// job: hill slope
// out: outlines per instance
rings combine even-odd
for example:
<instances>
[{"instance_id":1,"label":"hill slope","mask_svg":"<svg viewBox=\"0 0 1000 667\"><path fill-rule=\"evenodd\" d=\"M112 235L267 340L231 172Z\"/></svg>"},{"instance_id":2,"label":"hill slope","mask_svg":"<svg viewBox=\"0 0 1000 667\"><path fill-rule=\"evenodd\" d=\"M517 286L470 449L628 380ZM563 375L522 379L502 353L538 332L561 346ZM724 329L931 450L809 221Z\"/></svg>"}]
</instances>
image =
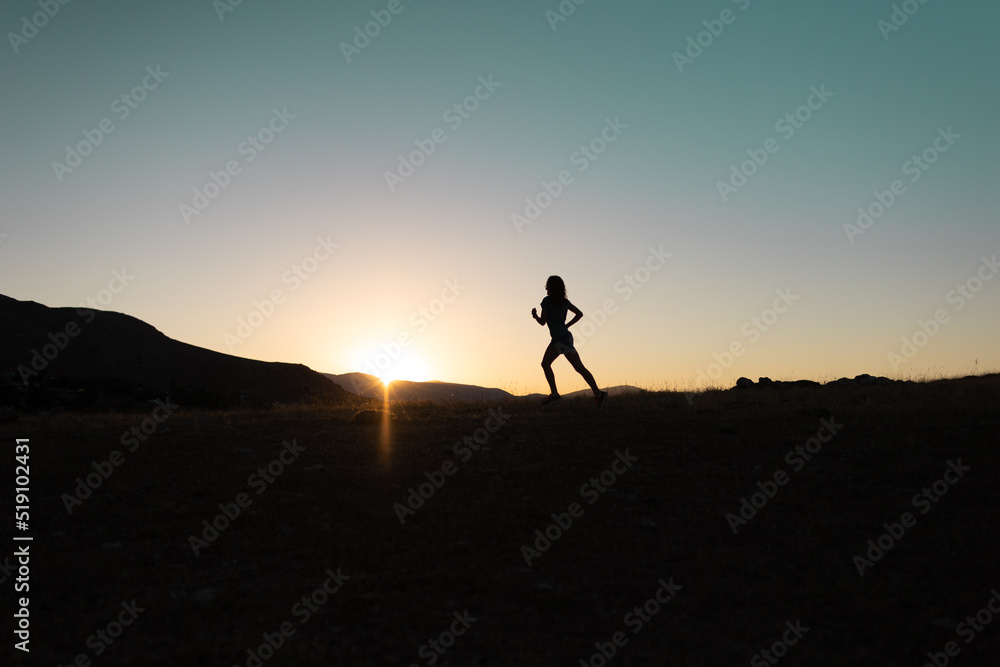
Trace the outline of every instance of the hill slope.
<instances>
[{"instance_id":1,"label":"hill slope","mask_svg":"<svg viewBox=\"0 0 1000 667\"><path fill-rule=\"evenodd\" d=\"M239 397L258 402L289 402L312 398L333 398L346 395L320 374L300 364L255 361L213 351L174 340L139 319L121 313L75 308L50 308L34 302L16 300L0 294L0 367L11 381L18 384L60 381L64 384L81 384L86 386L129 385L162 395L171 389L226 401Z\"/></svg>"}]
</instances>

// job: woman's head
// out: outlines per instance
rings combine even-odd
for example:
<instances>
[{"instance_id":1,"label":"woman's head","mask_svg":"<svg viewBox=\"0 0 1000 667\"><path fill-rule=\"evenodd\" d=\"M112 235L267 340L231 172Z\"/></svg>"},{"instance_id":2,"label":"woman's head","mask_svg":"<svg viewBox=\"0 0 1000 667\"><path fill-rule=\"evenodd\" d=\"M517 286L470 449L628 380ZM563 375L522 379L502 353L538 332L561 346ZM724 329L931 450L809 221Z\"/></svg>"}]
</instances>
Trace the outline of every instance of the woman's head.
<instances>
[{"instance_id":1,"label":"woman's head","mask_svg":"<svg viewBox=\"0 0 1000 667\"><path fill-rule=\"evenodd\" d=\"M558 300L564 300L566 297L566 290L564 282L561 277L553 275L548 278L545 286L548 291L550 296Z\"/></svg>"}]
</instances>

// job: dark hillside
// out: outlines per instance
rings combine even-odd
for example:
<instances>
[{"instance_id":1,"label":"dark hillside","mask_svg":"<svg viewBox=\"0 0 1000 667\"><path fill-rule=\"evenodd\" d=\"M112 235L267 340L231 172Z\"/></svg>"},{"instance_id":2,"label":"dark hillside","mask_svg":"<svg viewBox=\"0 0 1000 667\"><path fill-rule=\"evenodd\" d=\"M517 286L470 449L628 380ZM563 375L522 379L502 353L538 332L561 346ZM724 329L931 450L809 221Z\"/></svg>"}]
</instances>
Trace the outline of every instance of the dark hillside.
<instances>
[{"instance_id":1,"label":"dark hillside","mask_svg":"<svg viewBox=\"0 0 1000 667\"><path fill-rule=\"evenodd\" d=\"M71 387L75 385L110 387L120 391L139 390L161 396L172 390L173 398L184 402L186 396L212 397L222 403L243 400L255 403L285 402L312 399L333 399L346 394L320 374L300 364L260 362L216 352L173 340L143 321L121 313L71 308L49 308L34 302L22 302L0 295L0 366L10 383Z\"/></svg>"}]
</instances>

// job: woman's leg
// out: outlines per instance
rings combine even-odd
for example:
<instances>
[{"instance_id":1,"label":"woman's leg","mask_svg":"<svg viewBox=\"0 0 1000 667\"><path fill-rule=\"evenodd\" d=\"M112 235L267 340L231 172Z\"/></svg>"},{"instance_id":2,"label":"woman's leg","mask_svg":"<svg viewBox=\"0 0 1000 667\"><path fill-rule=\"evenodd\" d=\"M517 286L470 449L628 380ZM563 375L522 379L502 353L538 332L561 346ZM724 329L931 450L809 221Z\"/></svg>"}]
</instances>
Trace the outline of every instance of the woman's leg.
<instances>
[{"instance_id":1,"label":"woman's leg","mask_svg":"<svg viewBox=\"0 0 1000 667\"><path fill-rule=\"evenodd\" d=\"M595 396L599 396L601 393L593 376L587 368L583 364L578 353L576 352L567 352L565 355L567 359L573 367L585 380L592 389Z\"/></svg>"},{"instance_id":2,"label":"woman's leg","mask_svg":"<svg viewBox=\"0 0 1000 667\"><path fill-rule=\"evenodd\" d=\"M544 353L541 365L547 381L550 387L551 395L555 396L558 395L553 371L551 365L560 353L555 343L551 341Z\"/></svg>"}]
</instances>

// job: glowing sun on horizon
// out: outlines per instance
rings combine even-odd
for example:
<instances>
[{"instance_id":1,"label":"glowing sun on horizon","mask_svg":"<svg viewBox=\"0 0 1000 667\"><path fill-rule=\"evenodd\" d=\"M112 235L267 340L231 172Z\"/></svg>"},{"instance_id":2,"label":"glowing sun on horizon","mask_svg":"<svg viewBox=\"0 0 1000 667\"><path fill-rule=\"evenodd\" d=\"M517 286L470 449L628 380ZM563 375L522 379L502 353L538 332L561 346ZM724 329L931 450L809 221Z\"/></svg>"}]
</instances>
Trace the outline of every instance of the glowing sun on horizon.
<instances>
[{"instance_id":1,"label":"glowing sun on horizon","mask_svg":"<svg viewBox=\"0 0 1000 667\"><path fill-rule=\"evenodd\" d=\"M378 378L385 387L389 386L395 381L410 381L419 382L434 379L428 366L420 356L411 350L407 350L395 358L390 358L386 353L377 353L366 356L360 356L355 362L354 370L367 373Z\"/></svg>"}]
</instances>

